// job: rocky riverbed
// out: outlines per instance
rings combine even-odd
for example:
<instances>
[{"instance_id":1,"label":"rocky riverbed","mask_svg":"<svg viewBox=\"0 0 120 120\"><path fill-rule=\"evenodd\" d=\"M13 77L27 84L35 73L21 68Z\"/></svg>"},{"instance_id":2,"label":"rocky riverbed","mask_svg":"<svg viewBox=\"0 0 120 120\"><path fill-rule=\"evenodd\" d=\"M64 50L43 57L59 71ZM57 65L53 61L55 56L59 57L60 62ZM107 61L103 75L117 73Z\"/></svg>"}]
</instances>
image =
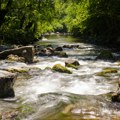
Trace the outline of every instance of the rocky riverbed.
<instances>
[{"instance_id":1,"label":"rocky riverbed","mask_svg":"<svg viewBox=\"0 0 120 120\"><path fill-rule=\"evenodd\" d=\"M15 97L13 98L4 98L0 99L0 116L1 120L120 120L120 102L113 102L111 97L112 93L117 91L118 87L118 82L120 75L120 70L119 61L114 60L114 54L116 53L109 54L112 59L96 59L100 54L103 49L97 46L81 43L77 43L66 41L72 37L58 37L60 36L53 38L49 38L45 41L41 41L35 45L36 53L35 59L37 59L35 63L29 64L22 61L15 61L10 59L2 60L0 62L0 70L3 71L9 72L17 75L14 85ZM61 56L54 54L56 51L63 52L68 56Z\"/></svg>"}]
</instances>

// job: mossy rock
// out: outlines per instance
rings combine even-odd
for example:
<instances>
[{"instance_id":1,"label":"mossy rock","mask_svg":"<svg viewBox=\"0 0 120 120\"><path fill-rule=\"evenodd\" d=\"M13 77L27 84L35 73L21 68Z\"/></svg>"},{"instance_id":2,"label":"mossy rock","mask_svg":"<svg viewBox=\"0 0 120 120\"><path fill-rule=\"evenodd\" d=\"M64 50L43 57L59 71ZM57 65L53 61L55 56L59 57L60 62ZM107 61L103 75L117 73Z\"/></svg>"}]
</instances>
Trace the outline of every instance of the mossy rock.
<instances>
[{"instance_id":1,"label":"mossy rock","mask_svg":"<svg viewBox=\"0 0 120 120\"><path fill-rule=\"evenodd\" d=\"M13 73L19 72L17 73L27 73L28 71L29 70L20 68L18 69L14 68L10 68L6 70Z\"/></svg>"},{"instance_id":2,"label":"mossy rock","mask_svg":"<svg viewBox=\"0 0 120 120\"><path fill-rule=\"evenodd\" d=\"M64 66L72 68L74 69L78 69L78 66L76 66L72 64L68 64Z\"/></svg>"},{"instance_id":3,"label":"mossy rock","mask_svg":"<svg viewBox=\"0 0 120 120\"><path fill-rule=\"evenodd\" d=\"M104 68L103 71L105 73L117 73L119 71L115 68Z\"/></svg>"},{"instance_id":4,"label":"mossy rock","mask_svg":"<svg viewBox=\"0 0 120 120\"><path fill-rule=\"evenodd\" d=\"M80 65L78 61L76 60L69 60L65 62L65 66L68 67L70 67L74 69L78 69L79 65Z\"/></svg>"},{"instance_id":5,"label":"mossy rock","mask_svg":"<svg viewBox=\"0 0 120 120\"><path fill-rule=\"evenodd\" d=\"M63 57L67 58L69 56L65 53L67 52L56 51L52 54L59 57Z\"/></svg>"},{"instance_id":6,"label":"mossy rock","mask_svg":"<svg viewBox=\"0 0 120 120\"><path fill-rule=\"evenodd\" d=\"M114 60L114 57L112 53L110 53L112 52L108 50L105 50L101 51L101 53L95 58L97 59L110 60Z\"/></svg>"},{"instance_id":7,"label":"mossy rock","mask_svg":"<svg viewBox=\"0 0 120 120\"><path fill-rule=\"evenodd\" d=\"M57 64L53 66L52 70L59 72L64 73L72 74L72 72L68 69L60 64Z\"/></svg>"},{"instance_id":8,"label":"mossy rock","mask_svg":"<svg viewBox=\"0 0 120 120\"><path fill-rule=\"evenodd\" d=\"M98 76L107 77L107 75L103 72L97 72L96 75Z\"/></svg>"},{"instance_id":9,"label":"mossy rock","mask_svg":"<svg viewBox=\"0 0 120 120\"><path fill-rule=\"evenodd\" d=\"M115 68L105 68L100 72L96 73L97 76L101 76L106 77L108 76L105 74L116 73L119 71Z\"/></svg>"}]
</instances>

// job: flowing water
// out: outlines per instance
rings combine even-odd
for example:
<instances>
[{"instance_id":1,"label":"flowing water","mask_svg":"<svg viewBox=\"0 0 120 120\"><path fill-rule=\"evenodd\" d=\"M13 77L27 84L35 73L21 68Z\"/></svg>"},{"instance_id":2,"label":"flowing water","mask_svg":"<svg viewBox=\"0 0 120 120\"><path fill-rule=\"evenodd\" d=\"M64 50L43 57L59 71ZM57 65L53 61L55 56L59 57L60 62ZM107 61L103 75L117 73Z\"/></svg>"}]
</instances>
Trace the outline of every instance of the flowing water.
<instances>
[{"instance_id":1,"label":"flowing water","mask_svg":"<svg viewBox=\"0 0 120 120\"><path fill-rule=\"evenodd\" d=\"M30 107L30 112L28 108L28 113L21 117L20 120L74 120L120 120L120 103L112 103L107 94L111 92L116 91L117 87L116 81L119 77L119 73L111 74L105 77L97 76L96 73L101 71L104 67L111 67L119 69L116 62L105 61L101 60L95 60L95 59L99 52L101 48L97 46L94 46L89 44L73 42L71 42L76 40L69 36L53 36L48 38L48 40L42 41L38 43L41 45L48 45L50 44L54 46L72 45L77 44L79 45L79 48L68 49L66 48L63 50L68 54L69 58L49 57L42 57L36 56L40 61L37 63L30 65L23 63L19 63L15 62L11 63L1 61L1 69L8 67L24 67L30 69L27 74L18 75L18 79L15 84L16 101L10 102L5 101L1 100L0 103L0 110L13 109L17 108L19 106L26 105ZM54 64L59 63L62 65L65 65L65 61L69 60L74 59L79 61L80 65L79 69L77 70L69 68L74 74L70 74L54 72L47 67L52 67Z\"/></svg>"}]
</instances>

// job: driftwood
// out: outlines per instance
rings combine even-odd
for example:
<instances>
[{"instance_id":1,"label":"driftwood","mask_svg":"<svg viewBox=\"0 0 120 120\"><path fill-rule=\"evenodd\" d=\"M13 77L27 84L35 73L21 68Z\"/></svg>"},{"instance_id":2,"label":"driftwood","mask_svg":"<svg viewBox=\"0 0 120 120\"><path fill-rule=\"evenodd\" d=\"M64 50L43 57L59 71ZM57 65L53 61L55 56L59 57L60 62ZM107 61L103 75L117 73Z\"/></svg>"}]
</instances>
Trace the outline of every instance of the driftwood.
<instances>
[{"instance_id":1,"label":"driftwood","mask_svg":"<svg viewBox=\"0 0 120 120\"><path fill-rule=\"evenodd\" d=\"M0 59L6 59L8 55L13 54L14 55L18 55L20 57L24 57L25 58L25 62L32 63L33 62L34 54L34 47L32 46L26 46L22 47L13 49L5 50L1 52L0 53Z\"/></svg>"}]
</instances>

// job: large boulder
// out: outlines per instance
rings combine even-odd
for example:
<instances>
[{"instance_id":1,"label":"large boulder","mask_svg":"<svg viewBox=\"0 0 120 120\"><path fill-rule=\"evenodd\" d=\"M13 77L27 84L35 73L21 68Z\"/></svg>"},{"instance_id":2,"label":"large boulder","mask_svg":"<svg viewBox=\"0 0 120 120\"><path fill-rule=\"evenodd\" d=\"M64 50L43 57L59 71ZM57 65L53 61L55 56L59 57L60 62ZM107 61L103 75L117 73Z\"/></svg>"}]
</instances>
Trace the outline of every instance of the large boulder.
<instances>
[{"instance_id":1,"label":"large boulder","mask_svg":"<svg viewBox=\"0 0 120 120\"><path fill-rule=\"evenodd\" d=\"M0 70L0 98L14 97L15 95L13 87L14 83L15 82L16 74L11 73L6 71Z\"/></svg>"},{"instance_id":2,"label":"large boulder","mask_svg":"<svg viewBox=\"0 0 120 120\"><path fill-rule=\"evenodd\" d=\"M25 58L25 62L32 63L33 62L34 54L34 47L32 46L26 46L22 47L13 49L11 49L0 52L0 59L6 59L8 55L13 54L14 55L18 55L20 57L24 57Z\"/></svg>"},{"instance_id":3,"label":"large boulder","mask_svg":"<svg viewBox=\"0 0 120 120\"><path fill-rule=\"evenodd\" d=\"M53 70L58 72L71 74L73 73L68 69L60 64L55 64L52 69Z\"/></svg>"}]
</instances>

